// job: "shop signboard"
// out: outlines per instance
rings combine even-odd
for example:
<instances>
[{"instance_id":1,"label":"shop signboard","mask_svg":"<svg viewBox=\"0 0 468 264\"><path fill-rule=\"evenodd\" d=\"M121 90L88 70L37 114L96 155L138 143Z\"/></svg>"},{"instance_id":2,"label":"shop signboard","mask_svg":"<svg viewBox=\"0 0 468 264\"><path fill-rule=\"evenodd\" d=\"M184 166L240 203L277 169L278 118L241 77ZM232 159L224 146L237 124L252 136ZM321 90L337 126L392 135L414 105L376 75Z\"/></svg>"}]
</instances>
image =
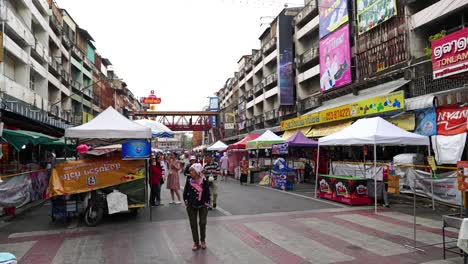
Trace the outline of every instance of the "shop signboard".
<instances>
[{"instance_id":1,"label":"shop signboard","mask_svg":"<svg viewBox=\"0 0 468 264\"><path fill-rule=\"evenodd\" d=\"M295 105L294 94L294 87L293 50L293 27L291 26L292 22L292 16L280 15L278 19L278 50L279 54L278 65L278 77L279 99L279 104L283 106L284 105Z\"/></svg>"},{"instance_id":2,"label":"shop signboard","mask_svg":"<svg viewBox=\"0 0 468 264\"><path fill-rule=\"evenodd\" d=\"M275 155L281 155L288 154L288 143L279 143L281 144L276 144L272 146L272 154Z\"/></svg>"},{"instance_id":3,"label":"shop signboard","mask_svg":"<svg viewBox=\"0 0 468 264\"><path fill-rule=\"evenodd\" d=\"M355 103L349 104L307 115L284 121L281 124L281 130L288 130L331 122L378 114L405 109L404 100L404 91L398 91L384 95L362 100Z\"/></svg>"},{"instance_id":4,"label":"shop signboard","mask_svg":"<svg viewBox=\"0 0 468 264\"><path fill-rule=\"evenodd\" d=\"M225 123L224 125L224 129L229 130L233 130L234 128L234 123Z\"/></svg>"},{"instance_id":5,"label":"shop signboard","mask_svg":"<svg viewBox=\"0 0 468 264\"><path fill-rule=\"evenodd\" d=\"M329 35L325 38L321 39L319 43L320 51L320 82L321 92L325 92L331 89L343 86L352 82L351 73L351 63L349 35L349 24L347 24Z\"/></svg>"},{"instance_id":6,"label":"shop signboard","mask_svg":"<svg viewBox=\"0 0 468 264\"><path fill-rule=\"evenodd\" d=\"M437 135L455 135L467 132L467 126L468 106L462 107L455 105L445 106L436 108L437 120Z\"/></svg>"},{"instance_id":7,"label":"shop signboard","mask_svg":"<svg viewBox=\"0 0 468 264\"><path fill-rule=\"evenodd\" d=\"M77 160L79 161L71 161L64 163L56 164L52 172L47 192L49 197L61 195L81 193L102 188L113 186L145 178L145 162L142 160L122 160L119 154L114 156L100 158Z\"/></svg>"},{"instance_id":8,"label":"shop signboard","mask_svg":"<svg viewBox=\"0 0 468 264\"><path fill-rule=\"evenodd\" d=\"M385 118L385 120L386 120L396 126L397 126L402 129L409 131L413 131L415 128L415 117L414 113L405 113L393 118Z\"/></svg>"},{"instance_id":9,"label":"shop signboard","mask_svg":"<svg viewBox=\"0 0 468 264\"><path fill-rule=\"evenodd\" d=\"M348 0L318 0L319 12L319 34L321 39L326 36L330 33L334 31L349 20L348 9Z\"/></svg>"},{"instance_id":10,"label":"shop signboard","mask_svg":"<svg viewBox=\"0 0 468 264\"><path fill-rule=\"evenodd\" d=\"M122 159L148 159L151 155L151 143L146 140L133 140L125 142L122 145Z\"/></svg>"},{"instance_id":11,"label":"shop signboard","mask_svg":"<svg viewBox=\"0 0 468 264\"><path fill-rule=\"evenodd\" d=\"M377 26L391 18L397 15L396 0L357 0L357 7L358 29L358 33L362 34Z\"/></svg>"},{"instance_id":12,"label":"shop signboard","mask_svg":"<svg viewBox=\"0 0 468 264\"><path fill-rule=\"evenodd\" d=\"M467 182L468 176L468 161L458 161L457 164L457 175L458 189L461 191L466 192L468 189L468 180Z\"/></svg>"},{"instance_id":13,"label":"shop signboard","mask_svg":"<svg viewBox=\"0 0 468 264\"><path fill-rule=\"evenodd\" d=\"M437 130L436 129L436 113L434 108L430 106L430 108L423 109L419 109L415 111L416 124L415 133L426 136L431 136L436 135Z\"/></svg>"},{"instance_id":14,"label":"shop signboard","mask_svg":"<svg viewBox=\"0 0 468 264\"><path fill-rule=\"evenodd\" d=\"M468 27L455 32L439 39L432 41L431 45L432 51L432 57L433 79L437 79L457 74L468 71Z\"/></svg>"},{"instance_id":15,"label":"shop signboard","mask_svg":"<svg viewBox=\"0 0 468 264\"><path fill-rule=\"evenodd\" d=\"M219 111L219 98L217 97L209 97L209 102L208 111ZM216 116L210 116L209 119L212 127L215 128L217 127L217 121Z\"/></svg>"},{"instance_id":16,"label":"shop signboard","mask_svg":"<svg viewBox=\"0 0 468 264\"><path fill-rule=\"evenodd\" d=\"M161 98L155 96L155 94L154 90L151 90L150 93L151 94L147 97L142 97L140 98L140 102L143 104L149 105L160 104L161 102Z\"/></svg>"}]
</instances>

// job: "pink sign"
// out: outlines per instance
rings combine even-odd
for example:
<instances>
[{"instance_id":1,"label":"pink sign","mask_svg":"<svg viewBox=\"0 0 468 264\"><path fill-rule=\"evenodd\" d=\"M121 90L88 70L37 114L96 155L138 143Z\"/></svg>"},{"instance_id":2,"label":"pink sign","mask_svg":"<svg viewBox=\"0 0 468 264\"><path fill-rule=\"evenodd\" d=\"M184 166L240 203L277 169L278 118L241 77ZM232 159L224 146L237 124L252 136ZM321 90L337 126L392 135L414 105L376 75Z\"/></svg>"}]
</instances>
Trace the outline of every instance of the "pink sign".
<instances>
[{"instance_id":1,"label":"pink sign","mask_svg":"<svg viewBox=\"0 0 468 264\"><path fill-rule=\"evenodd\" d=\"M331 89L343 86L352 82L351 74L350 55L349 28L349 24L344 25L344 26L320 40L320 79L321 91L324 92Z\"/></svg>"},{"instance_id":2,"label":"pink sign","mask_svg":"<svg viewBox=\"0 0 468 264\"><path fill-rule=\"evenodd\" d=\"M431 45L432 47L432 55L433 77L435 80L444 77L449 76L468 71L468 28L463 29L448 35L440 39L432 41Z\"/></svg>"}]
</instances>

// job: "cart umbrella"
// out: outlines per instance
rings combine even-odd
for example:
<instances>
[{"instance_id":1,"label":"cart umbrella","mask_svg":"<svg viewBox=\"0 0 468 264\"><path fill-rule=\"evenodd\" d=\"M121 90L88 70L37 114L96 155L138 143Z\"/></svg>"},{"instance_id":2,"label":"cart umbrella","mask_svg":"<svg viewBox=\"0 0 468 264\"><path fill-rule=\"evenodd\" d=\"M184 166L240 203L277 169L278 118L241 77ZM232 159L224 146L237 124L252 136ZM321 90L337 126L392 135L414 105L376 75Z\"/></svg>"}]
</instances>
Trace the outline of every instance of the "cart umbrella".
<instances>
[{"instance_id":1,"label":"cart umbrella","mask_svg":"<svg viewBox=\"0 0 468 264\"><path fill-rule=\"evenodd\" d=\"M317 162L319 162L319 154L320 146L336 146L340 145L345 146L354 146L373 145L374 149L374 199L375 211L377 211L377 190L376 163L377 165L376 148L377 145L420 145L429 146L429 137L424 136L409 132L394 125L380 117L374 117L372 118L364 118L358 120L350 126L345 128L338 132L319 139L319 144ZM315 191L315 195L317 198L317 178L316 176ZM318 177L318 165L317 163L317 175Z\"/></svg>"}]
</instances>

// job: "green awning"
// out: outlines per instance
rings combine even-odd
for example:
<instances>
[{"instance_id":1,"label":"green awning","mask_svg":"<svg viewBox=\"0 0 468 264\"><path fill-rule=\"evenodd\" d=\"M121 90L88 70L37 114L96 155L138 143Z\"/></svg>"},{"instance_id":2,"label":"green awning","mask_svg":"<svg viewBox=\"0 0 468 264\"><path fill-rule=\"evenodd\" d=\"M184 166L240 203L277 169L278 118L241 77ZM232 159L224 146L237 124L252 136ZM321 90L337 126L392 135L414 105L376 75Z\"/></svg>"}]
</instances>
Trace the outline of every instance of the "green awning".
<instances>
[{"instance_id":1,"label":"green awning","mask_svg":"<svg viewBox=\"0 0 468 264\"><path fill-rule=\"evenodd\" d=\"M55 141L52 141L44 143L41 145L52 146L60 146L65 145L65 138L63 137ZM67 139L67 146L71 146L75 145L75 140L71 139Z\"/></svg>"},{"instance_id":2,"label":"green awning","mask_svg":"<svg viewBox=\"0 0 468 264\"><path fill-rule=\"evenodd\" d=\"M55 141L59 138L49 136L41 133L23 130L16 130L4 129L2 137L4 139L17 150L21 150L24 145L31 144L36 145Z\"/></svg>"}]
</instances>

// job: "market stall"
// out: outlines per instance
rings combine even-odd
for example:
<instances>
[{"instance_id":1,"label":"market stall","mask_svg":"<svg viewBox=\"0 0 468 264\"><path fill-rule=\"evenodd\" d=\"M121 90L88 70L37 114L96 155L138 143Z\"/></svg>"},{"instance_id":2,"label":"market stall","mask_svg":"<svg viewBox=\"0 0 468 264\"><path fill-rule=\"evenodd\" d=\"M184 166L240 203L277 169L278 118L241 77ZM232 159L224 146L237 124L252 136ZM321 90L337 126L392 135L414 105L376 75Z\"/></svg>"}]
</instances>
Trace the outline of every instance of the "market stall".
<instances>
[{"instance_id":1,"label":"market stall","mask_svg":"<svg viewBox=\"0 0 468 264\"><path fill-rule=\"evenodd\" d=\"M271 151L273 144L277 144L286 141L281 137L269 130L267 130L261 135L255 139L247 142L246 147L252 154L253 152L252 159L248 161L250 165L249 168L251 173L250 174L254 181L250 180L255 183L255 179L259 179L268 174L267 172L271 169L272 165L272 156ZM283 176L281 176L281 182L284 182ZM282 188L283 184L278 188Z\"/></svg>"},{"instance_id":2,"label":"market stall","mask_svg":"<svg viewBox=\"0 0 468 264\"><path fill-rule=\"evenodd\" d=\"M110 146L99 150L108 153L95 158L84 157L76 161L69 161L54 168L49 185L48 191L49 197L54 197L53 208L60 208L65 204L68 211L68 202L72 202L73 207L78 210L80 202L84 203L85 212L84 216L86 224L93 225L99 222L104 210L110 213L122 211L121 206L134 211L138 208L145 207L147 200L147 165L144 159L148 158L151 149L148 141L152 136L151 130L128 119L110 107L88 123L65 130L65 137L79 140L79 142L97 146L122 143L122 153L109 153L110 150L114 151L119 145ZM74 195L76 201L69 201L65 198L59 199L65 195ZM115 196L125 196L125 200L116 203Z\"/></svg>"},{"instance_id":3,"label":"market stall","mask_svg":"<svg viewBox=\"0 0 468 264\"><path fill-rule=\"evenodd\" d=\"M220 141L217 141L207 148L208 151L225 151L228 147L229 146L224 143Z\"/></svg>"},{"instance_id":4,"label":"market stall","mask_svg":"<svg viewBox=\"0 0 468 264\"><path fill-rule=\"evenodd\" d=\"M351 125L336 133L319 139L318 157L320 154L320 147L327 146L361 146L372 145L374 149L374 164L372 177L374 181L374 199L375 211L377 211L377 182L378 178L377 171L377 145L381 145L385 146L392 145L412 145L429 146L429 139L428 137L408 132L379 117L368 118L360 119ZM335 197L345 194L347 199L352 203L354 197L351 192L347 189L346 185L342 183L338 186L340 181L334 180L329 186L331 191L335 190ZM326 183L325 178L340 179L343 175L318 175L316 179L316 198L322 192L321 188L322 182ZM352 176L347 181L359 181ZM336 191L337 187L342 189L338 192ZM320 178L320 188L318 186ZM351 175L344 175L348 177ZM361 193L363 192L361 187Z\"/></svg>"},{"instance_id":5,"label":"market stall","mask_svg":"<svg viewBox=\"0 0 468 264\"><path fill-rule=\"evenodd\" d=\"M228 153L228 158L229 168L228 170L230 174L235 174L235 170L239 170L240 160L241 162L242 158L247 157L246 148L246 143L259 137L261 135L259 134L247 134L243 139L235 143L228 145L227 151Z\"/></svg>"}]
</instances>

